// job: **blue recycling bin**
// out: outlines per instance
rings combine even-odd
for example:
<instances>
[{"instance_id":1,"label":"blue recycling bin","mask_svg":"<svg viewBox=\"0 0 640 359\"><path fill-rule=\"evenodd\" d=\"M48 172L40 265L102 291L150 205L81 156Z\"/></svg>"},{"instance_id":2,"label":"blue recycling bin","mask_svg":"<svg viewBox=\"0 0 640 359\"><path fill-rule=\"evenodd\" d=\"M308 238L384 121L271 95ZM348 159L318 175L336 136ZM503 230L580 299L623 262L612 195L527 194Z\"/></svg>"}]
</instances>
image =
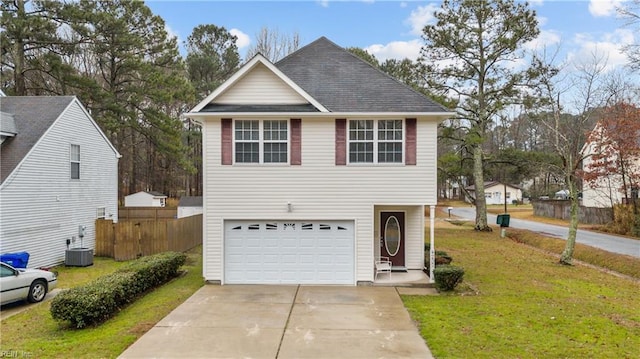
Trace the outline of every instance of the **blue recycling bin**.
<instances>
[{"instance_id":1,"label":"blue recycling bin","mask_svg":"<svg viewBox=\"0 0 640 359\"><path fill-rule=\"evenodd\" d=\"M0 261L8 264L16 268L26 268L28 263L29 257L30 256L28 252L17 252L15 253L6 253L0 255Z\"/></svg>"}]
</instances>

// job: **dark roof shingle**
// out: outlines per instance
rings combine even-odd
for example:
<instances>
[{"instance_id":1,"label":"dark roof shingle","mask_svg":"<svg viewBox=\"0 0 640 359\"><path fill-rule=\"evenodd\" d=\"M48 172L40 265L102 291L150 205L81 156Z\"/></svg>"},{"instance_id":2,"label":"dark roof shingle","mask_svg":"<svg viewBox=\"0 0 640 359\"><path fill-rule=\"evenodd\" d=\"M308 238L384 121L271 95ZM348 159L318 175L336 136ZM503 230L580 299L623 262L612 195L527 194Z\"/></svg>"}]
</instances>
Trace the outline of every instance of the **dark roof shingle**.
<instances>
[{"instance_id":1,"label":"dark roof shingle","mask_svg":"<svg viewBox=\"0 0 640 359\"><path fill-rule=\"evenodd\" d=\"M325 38L322 37L291 54L275 64L277 68L324 106L332 112L450 112L446 108L414 90Z\"/></svg>"},{"instance_id":2,"label":"dark roof shingle","mask_svg":"<svg viewBox=\"0 0 640 359\"><path fill-rule=\"evenodd\" d=\"M14 118L17 135L4 141L1 146L0 176L3 183L36 143L75 98L72 96L9 96L7 97L0 97L0 111L11 114Z\"/></svg>"}]
</instances>

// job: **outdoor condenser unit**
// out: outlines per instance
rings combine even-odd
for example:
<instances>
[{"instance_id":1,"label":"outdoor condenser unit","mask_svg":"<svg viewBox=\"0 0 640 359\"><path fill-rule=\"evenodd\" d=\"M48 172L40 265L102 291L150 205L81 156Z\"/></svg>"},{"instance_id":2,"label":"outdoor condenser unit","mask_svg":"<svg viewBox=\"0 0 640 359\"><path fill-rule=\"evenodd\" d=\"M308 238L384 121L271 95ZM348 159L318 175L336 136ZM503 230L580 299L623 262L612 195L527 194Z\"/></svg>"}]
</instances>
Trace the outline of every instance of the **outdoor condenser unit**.
<instances>
[{"instance_id":1,"label":"outdoor condenser unit","mask_svg":"<svg viewBox=\"0 0 640 359\"><path fill-rule=\"evenodd\" d=\"M65 255L65 266L79 266L83 267L93 265L93 250L89 248L75 248L66 250Z\"/></svg>"}]
</instances>

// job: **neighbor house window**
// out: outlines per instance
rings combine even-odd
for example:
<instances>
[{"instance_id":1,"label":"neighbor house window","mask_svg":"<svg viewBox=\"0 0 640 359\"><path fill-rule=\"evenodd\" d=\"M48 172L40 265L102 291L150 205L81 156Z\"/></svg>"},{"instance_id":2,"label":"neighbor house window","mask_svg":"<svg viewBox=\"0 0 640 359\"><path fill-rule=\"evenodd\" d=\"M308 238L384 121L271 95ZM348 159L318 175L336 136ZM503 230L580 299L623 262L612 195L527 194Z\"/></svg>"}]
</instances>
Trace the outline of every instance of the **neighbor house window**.
<instances>
[{"instance_id":1,"label":"neighbor house window","mask_svg":"<svg viewBox=\"0 0 640 359\"><path fill-rule=\"evenodd\" d=\"M287 163L289 150L289 129L287 120L236 120L234 129L235 163Z\"/></svg>"},{"instance_id":2,"label":"neighbor house window","mask_svg":"<svg viewBox=\"0 0 640 359\"><path fill-rule=\"evenodd\" d=\"M98 207L97 209L97 213L96 217L99 219L105 219L106 217L106 208L104 207Z\"/></svg>"},{"instance_id":3,"label":"neighbor house window","mask_svg":"<svg viewBox=\"0 0 640 359\"><path fill-rule=\"evenodd\" d=\"M80 146L78 145L74 145L72 144L70 148L70 167L71 169L70 174L70 178L73 179L80 179Z\"/></svg>"},{"instance_id":4,"label":"neighbor house window","mask_svg":"<svg viewBox=\"0 0 640 359\"><path fill-rule=\"evenodd\" d=\"M509 199L511 198L511 192L506 192L506 198Z\"/></svg>"},{"instance_id":5,"label":"neighbor house window","mask_svg":"<svg viewBox=\"0 0 640 359\"><path fill-rule=\"evenodd\" d=\"M404 137L402 120L350 120L348 129L349 163L402 163L403 159Z\"/></svg>"}]
</instances>

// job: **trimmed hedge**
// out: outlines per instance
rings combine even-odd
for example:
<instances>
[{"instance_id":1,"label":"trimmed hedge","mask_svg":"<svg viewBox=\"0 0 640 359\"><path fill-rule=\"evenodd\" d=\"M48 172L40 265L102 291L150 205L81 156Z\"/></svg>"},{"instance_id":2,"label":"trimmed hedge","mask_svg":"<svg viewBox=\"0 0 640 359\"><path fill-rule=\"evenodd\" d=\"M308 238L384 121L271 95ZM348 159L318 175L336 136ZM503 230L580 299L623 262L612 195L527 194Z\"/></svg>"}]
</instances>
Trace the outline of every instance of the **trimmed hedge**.
<instances>
[{"instance_id":1,"label":"trimmed hedge","mask_svg":"<svg viewBox=\"0 0 640 359\"><path fill-rule=\"evenodd\" d=\"M437 266L434 270L435 284L436 288L440 291L450 291L454 289L462 280L464 275L464 269L461 267L450 265L443 265L441 266Z\"/></svg>"},{"instance_id":2,"label":"trimmed hedge","mask_svg":"<svg viewBox=\"0 0 640 359\"><path fill-rule=\"evenodd\" d=\"M143 293L167 282L177 276L179 268L186 262L186 254L171 252L163 253L141 258L121 268L115 272L101 277L85 285L66 290L57 295L52 301L50 310L53 318L59 321L67 321L77 328L81 328L103 322L115 314L126 305L136 299Z\"/></svg>"}]
</instances>

